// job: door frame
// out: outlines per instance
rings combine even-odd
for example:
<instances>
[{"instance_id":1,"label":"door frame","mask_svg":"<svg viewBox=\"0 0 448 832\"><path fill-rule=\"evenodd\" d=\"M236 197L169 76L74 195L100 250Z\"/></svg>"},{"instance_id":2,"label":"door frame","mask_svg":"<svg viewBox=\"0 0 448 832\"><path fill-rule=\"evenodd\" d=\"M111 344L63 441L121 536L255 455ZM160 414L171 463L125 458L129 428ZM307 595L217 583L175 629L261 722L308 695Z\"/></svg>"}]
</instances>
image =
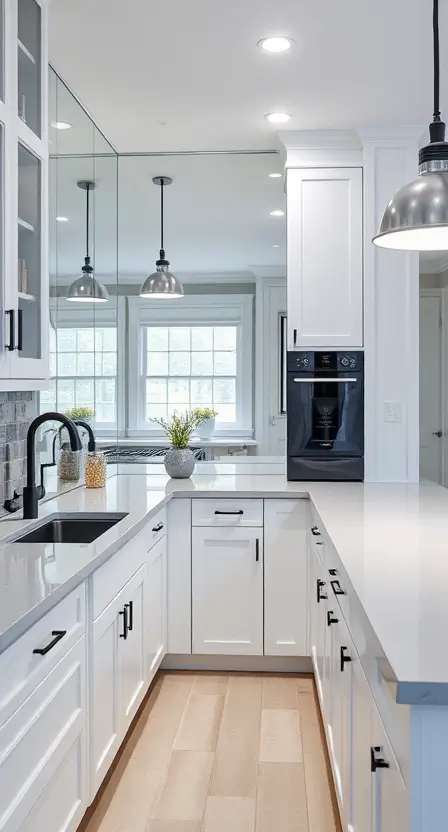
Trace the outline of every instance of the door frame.
<instances>
[{"instance_id":1,"label":"door frame","mask_svg":"<svg viewBox=\"0 0 448 832\"><path fill-rule=\"evenodd\" d=\"M448 424L448 404L446 398L446 392L448 389L448 357L444 348L444 344L447 343L448 335L448 323L446 311L448 307L448 287L443 288L421 288L419 292L419 301L421 297L435 297L440 299L440 312L441 316L440 329L440 402L441 400L440 417L441 423L440 425L443 435L441 439L442 447L441 474L441 483L445 488L447 485L448 463L448 448L446 438L446 432Z\"/></svg>"}]
</instances>

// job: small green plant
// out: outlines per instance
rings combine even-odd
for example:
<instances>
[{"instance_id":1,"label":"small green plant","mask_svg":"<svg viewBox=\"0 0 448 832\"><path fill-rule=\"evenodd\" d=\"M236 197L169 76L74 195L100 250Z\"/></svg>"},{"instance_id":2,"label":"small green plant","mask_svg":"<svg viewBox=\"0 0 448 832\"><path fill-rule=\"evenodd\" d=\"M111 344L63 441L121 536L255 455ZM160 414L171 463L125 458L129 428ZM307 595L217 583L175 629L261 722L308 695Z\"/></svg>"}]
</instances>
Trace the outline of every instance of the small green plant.
<instances>
[{"instance_id":1,"label":"small green plant","mask_svg":"<svg viewBox=\"0 0 448 832\"><path fill-rule=\"evenodd\" d=\"M175 411L169 420L161 418L153 418L151 421L161 426L170 440L173 447L178 449L187 448L191 436L198 423L193 413L187 411L183 414L179 414Z\"/></svg>"},{"instance_id":2,"label":"small green plant","mask_svg":"<svg viewBox=\"0 0 448 832\"><path fill-rule=\"evenodd\" d=\"M218 415L217 411L211 408L204 408L196 407L192 412L193 417L196 419L196 426L197 426L209 420L213 419Z\"/></svg>"},{"instance_id":3,"label":"small green plant","mask_svg":"<svg viewBox=\"0 0 448 832\"><path fill-rule=\"evenodd\" d=\"M92 420L94 419L95 414L94 410L88 407L74 407L66 410L64 415L71 419Z\"/></svg>"}]
</instances>

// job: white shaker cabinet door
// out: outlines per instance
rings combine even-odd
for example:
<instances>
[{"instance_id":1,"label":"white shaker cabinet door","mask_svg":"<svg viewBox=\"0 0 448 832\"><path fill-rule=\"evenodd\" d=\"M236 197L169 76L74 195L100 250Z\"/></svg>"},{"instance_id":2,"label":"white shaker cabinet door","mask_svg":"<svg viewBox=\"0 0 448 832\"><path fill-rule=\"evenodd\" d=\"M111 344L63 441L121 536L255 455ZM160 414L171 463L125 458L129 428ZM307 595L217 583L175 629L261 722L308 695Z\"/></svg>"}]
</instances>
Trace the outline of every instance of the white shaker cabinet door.
<instances>
[{"instance_id":1,"label":"white shaker cabinet door","mask_svg":"<svg viewBox=\"0 0 448 832\"><path fill-rule=\"evenodd\" d=\"M287 279L288 349L350 348L363 346L363 225L362 168L329 168L325 169L289 169L287 176Z\"/></svg>"},{"instance_id":2,"label":"white shaker cabinet door","mask_svg":"<svg viewBox=\"0 0 448 832\"><path fill-rule=\"evenodd\" d=\"M265 655L294 656L307 656L307 585L306 562L307 516L307 501L277 500L271 499L264 502L264 572L265 634L264 649Z\"/></svg>"},{"instance_id":3,"label":"white shaker cabinet door","mask_svg":"<svg viewBox=\"0 0 448 832\"><path fill-rule=\"evenodd\" d=\"M309 639L310 649L315 675L315 679L322 710L324 710L324 676L326 641L326 627L328 583L323 579L324 568L310 546L309 553L309 579L308 583L309 593Z\"/></svg>"},{"instance_id":4,"label":"white shaker cabinet door","mask_svg":"<svg viewBox=\"0 0 448 832\"><path fill-rule=\"evenodd\" d=\"M353 660L352 671L351 741L351 816L350 821L353 832L374 832L372 810L372 779L371 766L372 724L374 705L371 693L358 656Z\"/></svg>"},{"instance_id":5,"label":"white shaker cabinet door","mask_svg":"<svg viewBox=\"0 0 448 832\"><path fill-rule=\"evenodd\" d=\"M145 627L148 683L152 680L166 652L167 611L166 610L166 575L167 541L166 535L156 543L148 553L147 570L147 589L145 603Z\"/></svg>"},{"instance_id":6,"label":"white shaker cabinet door","mask_svg":"<svg viewBox=\"0 0 448 832\"><path fill-rule=\"evenodd\" d=\"M225 527L221 528L192 528L192 593L193 619L193 654L263 655L263 530L259 528L244 528Z\"/></svg>"},{"instance_id":7,"label":"white shaker cabinet door","mask_svg":"<svg viewBox=\"0 0 448 832\"><path fill-rule=\"evenodd\" d=\"M147 572L145 563L130 580L121 593L124 599L126 638L122 639L119 651L118 671L119 675L119 708L123 736L126 731L142 700L146 689L145 623L145 583Z\"/></svg>"},{"instance_id":8,"label":"white shaker cabinet door","mask_svg":"<svg viewBox=\"0 0 448 832\"><path fill-rule=\"evenodd\" d=\"M407 791L396 759L376 707L373 707L371 765L373 782L372 791L373 824L372 826L373 832L395 832L409 829L409 812Z\"/></svg>"}]
</instances>

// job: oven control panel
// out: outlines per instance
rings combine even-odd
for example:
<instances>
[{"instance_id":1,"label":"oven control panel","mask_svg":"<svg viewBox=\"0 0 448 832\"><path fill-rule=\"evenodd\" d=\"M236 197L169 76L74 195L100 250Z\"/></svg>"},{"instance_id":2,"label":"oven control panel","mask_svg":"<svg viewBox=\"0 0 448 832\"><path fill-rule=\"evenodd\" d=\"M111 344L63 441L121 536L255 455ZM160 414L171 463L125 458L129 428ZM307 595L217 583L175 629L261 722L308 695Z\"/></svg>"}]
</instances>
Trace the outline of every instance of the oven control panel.
<instances>
[{"instance_id":1,"label":"oven control panel","mask_svg":"<svg viewBox=\"0 0 448 832\"><path fill-rule=\"evenodd\" d=\"M321 351L317 352L306 351L302 352L295 351L293 352L288 352L287 361L288 371L297 372L297 371L314 373L325 372L335 372L342 373L349 370L354 371L362 371L364 364L364 356L363 352L358 352L337 351L325 352Z\"/></svg>"}]
</instances>

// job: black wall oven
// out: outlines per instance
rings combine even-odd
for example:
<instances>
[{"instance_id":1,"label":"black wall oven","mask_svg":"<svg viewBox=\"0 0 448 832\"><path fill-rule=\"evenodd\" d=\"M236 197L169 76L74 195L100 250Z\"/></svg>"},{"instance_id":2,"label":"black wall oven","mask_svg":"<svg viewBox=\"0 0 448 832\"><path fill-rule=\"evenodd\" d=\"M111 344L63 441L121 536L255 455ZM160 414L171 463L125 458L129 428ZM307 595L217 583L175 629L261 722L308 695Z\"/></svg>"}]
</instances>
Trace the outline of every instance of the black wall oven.
<instances>
[{"instance_id":1,"label":"black wall oven","mask_svg":"<svg viewBox=\"0 0 448 832\"><path fill-rule=\"evenodd\" d=\"M362 352L289 352L287 358L287 480L341 480L362 481L364 476L364 356Z\"/></svg>"}]
</instances>

